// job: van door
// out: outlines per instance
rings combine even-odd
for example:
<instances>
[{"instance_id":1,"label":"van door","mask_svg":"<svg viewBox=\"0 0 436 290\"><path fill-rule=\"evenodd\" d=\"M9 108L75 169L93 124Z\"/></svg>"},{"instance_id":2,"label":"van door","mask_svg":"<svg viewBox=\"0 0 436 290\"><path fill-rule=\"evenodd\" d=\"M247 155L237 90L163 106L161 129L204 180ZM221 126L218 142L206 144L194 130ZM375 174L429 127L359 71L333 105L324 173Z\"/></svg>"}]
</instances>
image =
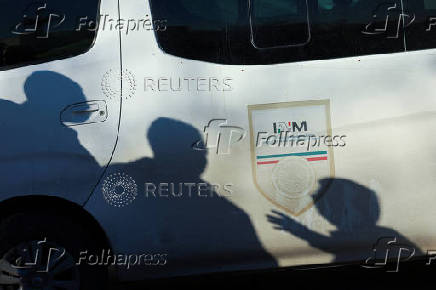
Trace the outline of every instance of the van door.
<instances>
[{"instance_id":1,"label":"van door","mask_svg":"<svg viewBox=\"0 0 436 290\"><path fill-rule=\"evenodd\" d=\"M12 2L2 0L0 43L0 124L2 139L0 146L0 200L25 195L49 195L61 197L81 204L86 201L110 160L116 141L120 110L121 81L119 76L120 66L119 34L116 29L99 25L100 13L114 19L118 18L117 1L105 0L67 2L63 1L52 1L38 2L22 0Z\"/></svg>"},{"instance_id":2,"label":"van door","mask_svg":"<svg viewBox=\"0 0 436 290\"><path fill-rule=\"evenodd\" d=\"M411 192L416 188L417 168L433 173L433 164L417 153L427 152L431 157L436 139L432 138L425 145L412 142L402 131L427 134L432 131L432 115L422 113L436 108L429 85L432 80L423 61L413 65L416 74L407 74L404 70L415 58L406 52L405 30L408 26L401 1L368 1L290 0L149 1L121 1L121 15L129 24L122 35L123 67L136 82L128 80L127 87L138 84L137 94L124 103L119 145L115 152L113 162L87 207L107 229L117 253L147 254L148 260L133 259L131 263L142 267L120 267L122 279L129 279L226 270L237 270L364 260L373 253L372 245L382 236L397 236L406 243L424 245L415 224L430 227L430 217L415 216L412 211L399 211L399 207L432 212L429 200L436 181L425 174L419 200ZM417 93L422 97L418 103L412 100Z\"/></svg>"}]
</instances>

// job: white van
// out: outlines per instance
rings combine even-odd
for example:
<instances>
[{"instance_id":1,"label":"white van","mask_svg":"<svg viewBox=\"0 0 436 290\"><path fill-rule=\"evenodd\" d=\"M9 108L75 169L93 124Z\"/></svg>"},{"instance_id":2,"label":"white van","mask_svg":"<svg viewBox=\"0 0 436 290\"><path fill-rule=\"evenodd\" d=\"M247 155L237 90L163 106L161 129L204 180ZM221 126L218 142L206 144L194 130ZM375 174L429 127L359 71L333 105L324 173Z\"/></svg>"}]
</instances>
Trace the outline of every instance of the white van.
<instances>
[{"instance_id":1,"label":"white van","mask_svg":"<svg viewBox=\"0 0 436 290\"><path fill-rule=\"evenodd\" d=\"M354 263L369 267L383 267L377 258L400 251L395 261L422 258L429 249L436 248L436 229L434 219L436 125L436 0L290 0L109 0L43 1L0 1L0 131L3 137L0 146L0 284L6 289L57 287L68 289L102 289L109 269L120 282L203 273L309 265ZM389 271L399 268L386 262Z\"/></svg>"}]
</instances>

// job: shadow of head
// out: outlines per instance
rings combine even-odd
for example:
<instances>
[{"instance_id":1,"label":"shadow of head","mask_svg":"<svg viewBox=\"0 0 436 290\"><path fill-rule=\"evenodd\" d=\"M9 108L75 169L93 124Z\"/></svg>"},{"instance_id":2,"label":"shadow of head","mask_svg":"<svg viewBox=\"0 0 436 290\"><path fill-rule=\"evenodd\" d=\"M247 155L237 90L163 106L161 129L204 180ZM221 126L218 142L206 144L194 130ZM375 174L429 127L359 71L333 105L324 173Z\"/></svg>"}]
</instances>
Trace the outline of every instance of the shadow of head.
<instances>
[{"instance_id":1,"label":"shadow of head","mask_svg":"<svg viewBox=\"0 0 436 290\"><path fill-rule=\"evenodd\" d=\"M380 209L378 200L375 192L367 187L358 184L350 180L344 179L332 179L328 178L319 181L321 188L327 191L315 204L318 211L324 217L340 231L354 230L358 229L375 227L380 215ZM314 199L318 199L315 194Z\"/></svg>"},{"instance_id":2,"label":"shadow of head","mask_svg":"<svg viewBox=\"0 0 436 290\"><path fill-rule=\"evenodd\" d=\"M58 119L61 111L71 104L81 103L86 101L86 98L80 85L64 75L51 71L35 71L25 80L24 89L27 100L25 104L31 112L28 114L38 115L40 119L50 119L54 118ZM75 120L78 122L85 122L89 117L89 115L84 114L75 116Z\"/></svg>"},{"instance_id":3,"label":"shadow of head","mask_svg":"<svg viewBox=\"0 0 436 290\"><path fill-rule=\"evenodd\" d=\"M25 80L24 89L27 99L27 103L31 105L38 106L42 105L52 107L57 107L58 109L62 109L66 106L74 103L78 103L86 101L83 91L79 84L78 84L69 78L61 74L51 71L35 71Z\"/></svg>"},{"instance_id":4,"label":"shadow of head","mask_svg":"<svg viewBox=\"0 0 436 290\"><path fill-rule=\"evenodd\" d=\"M189 124L176 120L168 118L157 118L151 125L147 133L147 137L152 148L154 156L154 160L159 163L160 166L168 166L169 170L176 169L180 172L181 169L184 175L199 176L204 170L207 164L207 151L202 151L194 150L192 144L202 140L202 136L198 130Z\"/></svg>"}]
</instances>

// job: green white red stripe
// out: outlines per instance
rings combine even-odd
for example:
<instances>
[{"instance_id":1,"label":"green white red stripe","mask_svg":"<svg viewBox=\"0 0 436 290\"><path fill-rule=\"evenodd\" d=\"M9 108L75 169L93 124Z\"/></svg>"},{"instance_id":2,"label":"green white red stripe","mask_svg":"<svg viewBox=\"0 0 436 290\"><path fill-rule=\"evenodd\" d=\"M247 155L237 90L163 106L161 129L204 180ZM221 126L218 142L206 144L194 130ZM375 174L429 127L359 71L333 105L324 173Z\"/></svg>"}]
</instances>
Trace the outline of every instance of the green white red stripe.
<instances>
[{"instance_id":1,"label":"green white red stripe","mask_svg":"<svg viewBox=\"0 0 436 290\"><path fill-rule=\"evenodd\" d=\"M286 154L266 155L262 155L256 156L258 166L259 165L277 164L280 161L276 159L291 156L295 156L306 157L306 160L310 162L321 161L329 160L328 159L328 152L326 151L309 151L307 152L290 153ZM275 159L273 160L264 160L266 159Z\"/></svg>"}]
</instances>

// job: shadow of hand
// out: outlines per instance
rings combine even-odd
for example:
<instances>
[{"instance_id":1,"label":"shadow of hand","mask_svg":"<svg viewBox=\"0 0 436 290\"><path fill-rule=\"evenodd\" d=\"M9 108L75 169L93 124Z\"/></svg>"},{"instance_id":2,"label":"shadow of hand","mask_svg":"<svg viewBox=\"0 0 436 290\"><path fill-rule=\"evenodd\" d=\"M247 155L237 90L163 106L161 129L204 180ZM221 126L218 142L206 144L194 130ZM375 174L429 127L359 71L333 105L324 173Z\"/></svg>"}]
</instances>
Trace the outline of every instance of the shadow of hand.
<instances>
[{"instance_id":1,"label":"shadow of hand","mask_svg":"<svg viewBox=\"0 0 436 290\"><path fill-rule=\"evenodd\" d=\"M272 214L267 214L267 217L268 221L274 225L274 229L279 230L284 230L293 233L300 232L298 231L304 230L305 227L286 215L278 211L274 210L271 210Z\"/></svg>"}]
</instances>

